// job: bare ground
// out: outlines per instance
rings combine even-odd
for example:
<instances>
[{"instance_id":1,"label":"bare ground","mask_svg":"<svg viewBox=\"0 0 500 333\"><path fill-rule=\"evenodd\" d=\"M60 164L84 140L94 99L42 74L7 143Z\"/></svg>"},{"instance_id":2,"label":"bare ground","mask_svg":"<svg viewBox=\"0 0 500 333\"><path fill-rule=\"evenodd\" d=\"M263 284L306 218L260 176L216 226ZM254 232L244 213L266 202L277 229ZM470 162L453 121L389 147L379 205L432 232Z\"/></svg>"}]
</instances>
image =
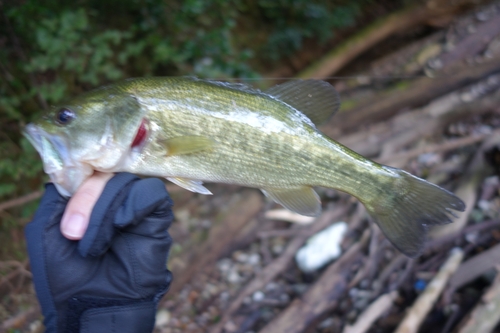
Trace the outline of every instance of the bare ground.
<instances>
[{"instance_id":1,"label":"bare ground","mask_svg":"<svg viewBox=\"0 0 500 333\"><path fill-rule=\"evenodd\" d=\"M492 3L448 20L437 29L434 22L433 33L411 39L396 50L384 50L383 55L359 67L359 63L375 48L383 48L385 44L381 40L358 55L358 65L344 68L342 74L349 74L350 78L331 78L334 72L327 71L325 75L339 90L344 101L342 110L321 130L345 145L384 164L399 167L453 191L467 203L467 209L454 223L431 231L424 255L416 259L409 259L393 248L367 216L363 207L352 197L326 189L319 189L325 211L316 221L307 224L270 219L269 212L280 208L265 199L259 191L232 186L208 184L214 196L202 196L168 185L175 204L176 221L170 230L175 242L169 262L175 281L158 311L156 332L287 332L429 332L496 332L500 315L500 280L497 273L500 262L500 102L500 4ZM32 288L28 262L11 261L0 262L2 303L0 309L1 331L42 332L40 312ZM313 273L302 273L294 261L295 253L314 234L338 221L348 221L348 230L342 244L342 256ZM39 194L0 205L0 211L33 199Z\"/></svg>"}]
</instances>

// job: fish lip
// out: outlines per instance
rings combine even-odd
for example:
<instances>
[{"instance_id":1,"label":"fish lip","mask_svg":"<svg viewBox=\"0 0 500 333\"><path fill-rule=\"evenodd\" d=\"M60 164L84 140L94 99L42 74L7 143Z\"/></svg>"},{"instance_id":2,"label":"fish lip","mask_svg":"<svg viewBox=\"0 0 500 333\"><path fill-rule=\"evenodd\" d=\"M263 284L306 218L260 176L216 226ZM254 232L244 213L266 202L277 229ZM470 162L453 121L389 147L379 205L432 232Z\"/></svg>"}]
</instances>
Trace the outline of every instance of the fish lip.
<instances>
[{"instance_id":1,"label":"fish lip","mask_svg":"<svg viewBox=\"0 0 500 333\"><path fill-rule=\"evenodd\" d=\"M24 129L23 134L32 144L38 152L42 160L44 171L47 173L61 195L65 197L69 197L75 192L77 188L90 172L89 167L74 161L70 156L69 147L65 138L52 134L47 133L43 128L33 124L28 124ZM80 181L74 181L75 177ZM47 147L47 142L51 146ZM47 148L51 151L46 151Z\"/></svg>"},{"instance_id":2,"label":"fish lip","mask_svg":"<svg viewBox=\"0 0 500 333\"><path fill-rule=\"evenodd\" d=\"M39 153L42 153L42 147L41 138L42 136L39 129L36 125L29 123L25 128L22 134L26 137Z\"/></svg>"},{"instance_id":3,"label":"fish lip","mask_svg":"<svg viewBox=\"0 0 500 333\"><path fill-rule=\"evenodd\" d=\"M76 165L71 158L69 152L68 146L64 139L58 136L50 134L38 126L30 123L25 128L23 132L24 136L28 139L42 157L43 160L43 150L42 137L48 140L53 146L66 167L71 167Z\"/></svg>"}]
</instances>

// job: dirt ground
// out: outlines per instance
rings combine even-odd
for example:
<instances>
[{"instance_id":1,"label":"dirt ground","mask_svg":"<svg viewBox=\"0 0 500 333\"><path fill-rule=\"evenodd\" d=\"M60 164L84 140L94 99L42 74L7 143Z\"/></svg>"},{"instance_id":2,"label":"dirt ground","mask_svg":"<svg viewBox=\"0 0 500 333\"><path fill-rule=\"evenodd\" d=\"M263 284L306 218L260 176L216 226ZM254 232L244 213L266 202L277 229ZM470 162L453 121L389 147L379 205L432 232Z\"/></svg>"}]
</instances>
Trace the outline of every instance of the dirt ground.
<instances>
[{"instance_id":1,"label":"dirt ground","mask_svg":"<svg viewBox=\"0 0 500 333\"><path fill-rule=\"evenodd\" d=\"M160 305L155 332L265 333L270 332L298 333L303 332L378 332L499 332L500 308L500 202L500 2L493 2L453 15L445 14L421 21L374 43L356 54L349 64L332 71L335 56L320 62L311 76L326 79L337 88L343 101L341 111L321 128L323 132L352 149L378 162L403 169L456 193L467 205L467 209L451 224L431 229L423 255L415 259L405 257L388 242L357 200L343 193L323 188L318 189L323 205L323 214L313 221L292 214L275 218L281 208L268 200L258 190L226 185L207 184L213 196L201 196L167 184L175 204L175 222L171 229L174 244L168 265L174 274L174 283ZM0 261L0 269L4 274L1 280L0 332L43 332L40 313L30 280L29 262ZM348 222L339 257L310 272L303 272L296 263L295 254L314 235L338 221Z\"/></svg>"}]
</instances>

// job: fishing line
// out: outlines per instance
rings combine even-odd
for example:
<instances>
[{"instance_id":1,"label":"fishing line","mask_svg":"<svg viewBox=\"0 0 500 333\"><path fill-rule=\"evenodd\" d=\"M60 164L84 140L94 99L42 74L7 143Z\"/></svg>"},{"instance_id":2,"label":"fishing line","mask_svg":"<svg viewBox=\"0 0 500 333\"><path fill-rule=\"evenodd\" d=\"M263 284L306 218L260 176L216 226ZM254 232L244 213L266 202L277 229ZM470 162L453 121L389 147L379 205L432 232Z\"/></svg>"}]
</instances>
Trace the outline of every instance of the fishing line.
<instances>
[{"instance_id":1,"label":"fishing line","mask_svg":"<svg viewBox=\"0 0 500 333\"><path fill-rule=\"evenodd\" d=\"M317 80L330 80L336 79L340 80L357 79L367 79L365 78L374 79L405 79L425 77L430 77L426 75L401 76L371 76L359 75L357 76L336 76L322 77ZM222 80L226 79L227 80L238 80L253 81L264 80L262 81L269 80L303 80L306 78L290 77L264 77L262 78L219 78ZM309 79L315 79L314 77Z\"/></svg>"},{"instance_id":2,"label":"fishing line","mask_svg":"<svg viewBox=\"0 0 500 333\"><path fill-rule=\"evenodd\" d=\"M311 78L289 77L278 77L244 78L246 77L238 78L221 77L209 78L202 78L208 80L231 81L260 81L301 80L311 79L322 80L350 80L354 79L363 80L383 80L404 79L429 78L433 79L446 77L447 78L455 76L453 75L441 75L431 76L423 74L419 75L383 76L353 75L355 76L332 76L317 78Z\"/></svg>"}]
</instances>

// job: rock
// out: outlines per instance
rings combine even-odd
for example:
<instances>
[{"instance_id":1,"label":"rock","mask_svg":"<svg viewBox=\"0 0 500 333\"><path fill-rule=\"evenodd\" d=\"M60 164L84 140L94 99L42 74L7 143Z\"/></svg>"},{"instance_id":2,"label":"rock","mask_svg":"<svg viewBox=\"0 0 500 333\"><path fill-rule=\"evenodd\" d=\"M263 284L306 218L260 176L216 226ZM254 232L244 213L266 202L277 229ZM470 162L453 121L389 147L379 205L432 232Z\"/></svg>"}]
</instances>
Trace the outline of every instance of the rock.
<instances>
[{"instance_id":1,"label":"rock","mask_svg":"<svg viewBox=\"0 0 500 333\"><path fill-rule=\"evenodd\" d=\"M347 229L347 224L344 222L338 222L314 235L307 242L297 253L295 257L298 266L303 272L307 273L312 272L320 268L329 262L340 256L341 252L340 244Z\"/></svg>"},{"instance_id":2,"label":"rock","mask_svg":"<svg viewBox=\"0 0 500 333\"><path fill-rule=\"evenodd\" d=\"M258 302L262 301L265 297L265 294L261 291L256 291L252 296L252 298L254 302Z\"/></svg>"},{"instance_id":3,"label":"rock","mask_svg":"<svg viewBox=\"0 0 500 333\"><path fill-rule=\"evenodd\" d=\"M164 309L161 309L157 312L156 317L155 326L158 327L166 327L169 322L171 318L171 316L170 312Z\"/></svg>"}]
</instances>

